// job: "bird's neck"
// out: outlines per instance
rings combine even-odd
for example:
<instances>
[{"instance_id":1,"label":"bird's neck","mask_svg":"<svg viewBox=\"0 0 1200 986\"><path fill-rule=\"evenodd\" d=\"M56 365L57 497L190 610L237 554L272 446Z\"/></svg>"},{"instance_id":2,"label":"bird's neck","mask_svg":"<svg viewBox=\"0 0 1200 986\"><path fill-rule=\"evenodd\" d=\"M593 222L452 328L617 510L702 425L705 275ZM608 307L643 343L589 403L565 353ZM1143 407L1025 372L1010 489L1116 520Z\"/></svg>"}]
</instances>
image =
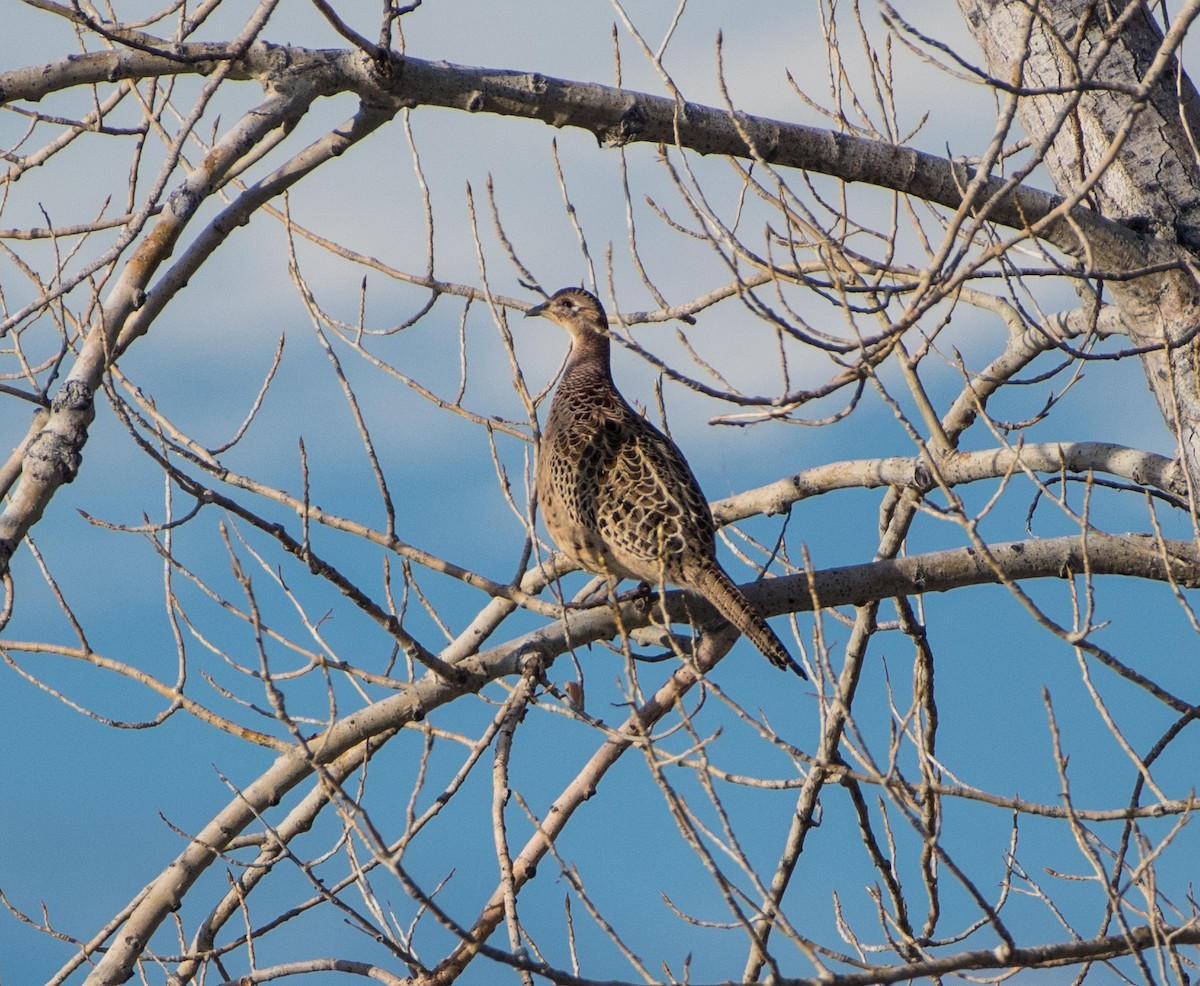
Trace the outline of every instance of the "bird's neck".
<instances>
[{"instance_id":1,"label":"bird's neck","mask_svg":"<svg viewBox=\"0 0 1200 986\"><path fill-rule=\"evenodd\" d=\"M598 377L611 382L610 357L610 341L607 335L589 331L574 336L568 361L564 373L564 377L588 377L594 379Z\"/></svg>"}]
</instances>

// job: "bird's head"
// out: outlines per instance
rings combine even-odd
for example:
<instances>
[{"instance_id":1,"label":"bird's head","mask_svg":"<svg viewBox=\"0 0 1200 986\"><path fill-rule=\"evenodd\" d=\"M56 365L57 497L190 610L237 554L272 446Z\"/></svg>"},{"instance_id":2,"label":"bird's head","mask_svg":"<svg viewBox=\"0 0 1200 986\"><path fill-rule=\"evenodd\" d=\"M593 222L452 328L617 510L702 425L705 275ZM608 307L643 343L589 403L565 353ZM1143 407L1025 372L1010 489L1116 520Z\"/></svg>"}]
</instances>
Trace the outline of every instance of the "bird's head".
<instances>
[{"instance_id":1,"label":"bird's head","mask_svg":"<svg viewBox=\"0 0 1200 986\"><path fill-rule=\"evenodd\" d=\"M558 291L546 301L529 309L524 317L545 316L565 329L576 339L591 333L607 336L607 317L599 300L589 292L581 288L569 287Z\"/></svg>"}]
</instances>

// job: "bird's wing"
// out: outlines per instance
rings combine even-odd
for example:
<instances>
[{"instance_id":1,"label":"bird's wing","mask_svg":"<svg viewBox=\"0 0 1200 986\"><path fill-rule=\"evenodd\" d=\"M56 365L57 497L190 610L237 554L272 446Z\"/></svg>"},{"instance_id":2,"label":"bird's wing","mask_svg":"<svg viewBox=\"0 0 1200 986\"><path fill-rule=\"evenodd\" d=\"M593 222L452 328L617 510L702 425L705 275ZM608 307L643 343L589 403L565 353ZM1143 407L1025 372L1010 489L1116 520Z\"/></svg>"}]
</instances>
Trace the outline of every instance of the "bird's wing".
<instances>
[{"instance_id":1,"label":"bird's wing","mask_svg":"<svg viewBox=\"0 0 1200 986\"><path fill-rule=\"evenodd\" d=\"M698 553L712 555L714 531L712 517L700 488L679 449L664 435L638 415L608 425L603 431L601 460L605 462L596 505L596 521L602 537L632 566L636 559L647 566L638 575L651 582L663 577L675 582L683 556Z\"/></svg>"}]
</instances>

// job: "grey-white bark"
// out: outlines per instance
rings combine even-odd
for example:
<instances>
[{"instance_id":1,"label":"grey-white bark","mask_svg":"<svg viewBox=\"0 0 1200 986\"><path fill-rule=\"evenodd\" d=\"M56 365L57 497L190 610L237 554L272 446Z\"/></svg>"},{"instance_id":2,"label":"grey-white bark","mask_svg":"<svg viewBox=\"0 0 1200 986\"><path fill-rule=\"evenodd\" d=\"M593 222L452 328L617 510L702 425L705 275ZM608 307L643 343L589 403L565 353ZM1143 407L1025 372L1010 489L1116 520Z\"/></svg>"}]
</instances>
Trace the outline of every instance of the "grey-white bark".
<instances>
[{"instance_id":1,"label":"grey-white bark","mask_svg":"<svg viewBox=\"0 0 1200 986\"><path fill-rule=\"evenodd\" d=\"M1017 116L1037 148L1044 148L1044 162L1062 195L1090 203L1099 214L1145 232L1152 240L1145 255L1173 263L1171 269L1128 280L1111 280L1106 286L1121 314L1131 341L1150 350L1142 356L1149 384L1169 428L1176 434L1193 495L1200 490L1200 382L1195 335L1200 322L1200 288L1196 274L1196 250L1200 248L1200 174L1195 137L1200 131L1200 96L1172 53L1180 35L1198 14L1196 3L1188 3L1176 16L1172 37L1167 40L1142 2L1098 3L1093 0L1065 0L1027 5L985 0L959 0L959 5L993 77L1030 92L1019 99ZM1096 271L1128 269L1128 257L1113 256L1103 241L1089 243L1089 259Z\"/></svg>"}]
</instances>

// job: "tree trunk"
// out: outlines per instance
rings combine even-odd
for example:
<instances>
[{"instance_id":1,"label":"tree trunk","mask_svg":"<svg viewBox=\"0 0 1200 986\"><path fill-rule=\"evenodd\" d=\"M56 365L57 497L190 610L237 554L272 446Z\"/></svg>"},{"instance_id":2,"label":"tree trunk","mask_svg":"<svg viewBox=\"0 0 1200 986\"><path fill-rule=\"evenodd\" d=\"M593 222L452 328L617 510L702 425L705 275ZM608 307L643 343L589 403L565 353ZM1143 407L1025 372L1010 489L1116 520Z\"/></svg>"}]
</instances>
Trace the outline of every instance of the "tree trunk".
<instances>
[{"instance_id":1,"label":"tree trunk","mask_svg":"<svg viewBox=\"0 0 1200 986\"><path fill-rule=\"evenodd\" d=\"M1106 4L1090 0L1062 0L1029 6L997 0L959 0L959 6L994 78L1036 94L1021 95L1016 115L1036 148L1044 149L1044 164L1063 196L1083 196L1083 201L1105 217L1125 223L1148 238L1144 265L1169 266L1132 279L1109 279L1104 286L1121 315L1131 341L1141 349L1148 381L1168 426L1176 436L1194 506L1200 486L1200 392L1195 335L1200 319L1200 291L1194 271L1200 243L1200 174L1193 137L1200 134L1200 98L1170 52L1179 41L1165 38L1142 3ZM1097 244L1086 260L1097 277L1130 273L1129 265ZM1198 13L1194 2L1176 20L1172 31L1182 31Z\"/></svg>"}]
</instances>

